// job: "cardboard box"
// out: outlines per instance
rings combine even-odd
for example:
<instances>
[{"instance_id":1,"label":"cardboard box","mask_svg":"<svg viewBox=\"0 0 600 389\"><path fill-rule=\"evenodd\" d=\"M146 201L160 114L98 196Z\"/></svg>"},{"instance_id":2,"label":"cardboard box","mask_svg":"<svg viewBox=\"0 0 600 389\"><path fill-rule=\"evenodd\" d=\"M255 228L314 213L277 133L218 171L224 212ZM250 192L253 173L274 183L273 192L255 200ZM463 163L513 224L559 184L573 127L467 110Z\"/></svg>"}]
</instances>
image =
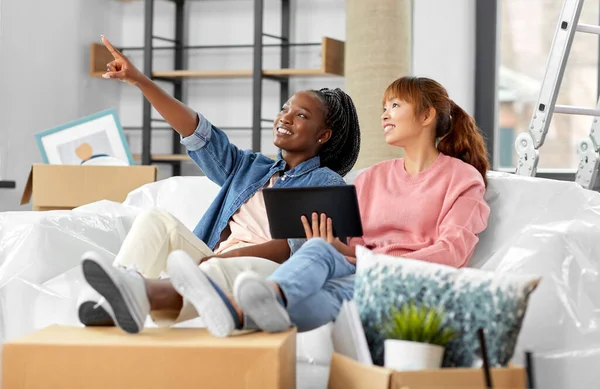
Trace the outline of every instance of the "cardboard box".
<instances>
[{"instance_id":1,"label":"cardboard box","mask_svg":"<svg viewBox=\"0 0 600 389\"><path fill-rule=\"evenodd\" d=\"M46 210L71 209L100 200L109 200L119 202L124 201L129 192L145 184L156 181L157 170L156 166L96 166L33 164L21 201L21 205L28 204L32 199L34 211Z\"/></svg>"},{"instance_id":2,"label":"cardboard box","mask_svg":"<svg viewBox=\"0 0 600 389\"><path fill-rule=\"evenodd\" d=\"M362 389L366 388L373 389L486 389L483 369L466 369L450 368L431 370L404 372L399 372L382 367L365 365L339 354L334 353L331 364L328 389ZM492 381L494 389L527 389L527 382L525 369L521 367L510 367L506 368L492 368Z\"/></svg>"},{"instance_id":3,"label":"cardboard box","mask_svg":"<svg viewBox=\"0 0 600 389\"><path fill-rule=\"evenodd\" d=\"M147 329L136 335L127 334L115 327L80 328L76 327L51 326L14 341L3 344L2 367L2 388L11 389L133 389L196 389L201 388L222 389L294 389L296 384L296 333L293 329L284 333L270 334L260 332L224 338L213 337L205 329L189 328L175 328Z\"/></svg>"}]
</instances>

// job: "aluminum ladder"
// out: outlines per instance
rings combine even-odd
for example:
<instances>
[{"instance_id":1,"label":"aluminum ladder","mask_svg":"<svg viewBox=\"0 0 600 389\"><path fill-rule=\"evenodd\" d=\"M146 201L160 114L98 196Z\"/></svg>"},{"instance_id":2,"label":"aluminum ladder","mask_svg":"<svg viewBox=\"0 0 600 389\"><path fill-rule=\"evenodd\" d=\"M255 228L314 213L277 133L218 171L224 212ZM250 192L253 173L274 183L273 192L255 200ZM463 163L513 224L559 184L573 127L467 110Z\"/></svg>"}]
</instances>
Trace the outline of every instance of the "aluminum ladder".
<instances>
[{"instance_id":1,"label":"aluminum ladder","mask_svg":"<svg viewBox=\"0 0 600 389\"><path fill-rule=\"evenodd\" d=\"M532 115L528 131L520 133L515 140L515 147L518 157L516 175L536 176L539 157L539 149L543 144L550 125L553 113L593 116L591 128L588 136L577 143L577 150L579 163L575 181L585 188L593 189L597 179L600 162L600 98L595 109L591 108L555 105L574 37L576 32L589 33L600 35L600 26L578 24L584 0L565 0L554 36L545 73L536 107Z\"/></svg>"}]
</instances>

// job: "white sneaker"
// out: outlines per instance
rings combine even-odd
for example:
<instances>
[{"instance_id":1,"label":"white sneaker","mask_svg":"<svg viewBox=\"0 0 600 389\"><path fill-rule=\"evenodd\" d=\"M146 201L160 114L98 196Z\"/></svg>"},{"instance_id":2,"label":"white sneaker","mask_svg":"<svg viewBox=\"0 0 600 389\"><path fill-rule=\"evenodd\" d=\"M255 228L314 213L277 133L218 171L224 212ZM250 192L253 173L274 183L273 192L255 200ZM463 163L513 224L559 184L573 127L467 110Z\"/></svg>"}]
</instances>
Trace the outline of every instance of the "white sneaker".
<instances>
[{"instance_id":1,"label":"white sneaker","mask_svg":"<svg viewBox=\"0 0 600 389\"><path fill-rule=\"evenodd\" d=\"M95 252L88 252L83 255L82 268L84 277L90 286L96 290L105 300L110 308L106 312L120 328L129 333L137 333L142 330L147 317L150 311L150 304L147 295L145 281L139 273L105 264Z\"/></svg>"},{"instance_id":2,"label":"white sneaker","mask_svg":"<svg viewBox=\"0 0 600 389\"><path fill-rule=\"evenodd\" d=\"M79 321L86 326L115 326L115 323L113 319L114 315L112 309L104 297L103 297L94 289L88 286L86 286L79 297L77 304L78 310Z\"/></svg>"},{"instance_id":3,"label":"white sneaker","mask_svg":"<svg viewBox=\"0 0 600 389\"><path fill-rule=\"evenodd\" d=\"M237 276L235 281L233 290L235 299L246 316L249 316L252 320L261 330L272 333L286 331L291 325L291 321L289 315L276 291L274 286L265 279L254 272L250 271L246 271Z\"/></svg>"},{"instance_id":4,"label":"white sneaker","mask_svg":"<svg viewBox=\"0 0 600 389\"><path fill-rule=\"evenodd\" d=\"M188 254L183 251L173 251L169 256L167 262L168 273L172 284L179 294L189 301L195 308L211 334L218 337L224 337L229 336L232 332L240 327L237 318L237 314L228 299L218 286L203 272Z\"/></svg>"}]
</instances>

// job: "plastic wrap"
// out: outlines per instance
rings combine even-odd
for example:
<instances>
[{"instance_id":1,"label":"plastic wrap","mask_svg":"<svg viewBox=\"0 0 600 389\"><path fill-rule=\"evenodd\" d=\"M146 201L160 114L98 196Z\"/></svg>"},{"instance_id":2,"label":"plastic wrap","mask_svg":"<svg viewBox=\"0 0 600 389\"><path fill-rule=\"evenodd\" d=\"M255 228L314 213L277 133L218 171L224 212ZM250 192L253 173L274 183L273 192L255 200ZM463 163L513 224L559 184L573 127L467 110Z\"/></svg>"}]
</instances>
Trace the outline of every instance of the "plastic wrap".
<instances>
[{"instance_id":1,"label":"plastic wrap","mask_svg":"<svg viewBox=\"0 0 600 389\"><path fill-rule=\"evenodd\" d=\"M103 200L69 211L0 213L0 341L10 340L53 324L80 326L77 315L77 298L85 285L78 266L82 254L88 250L96 250L108 263L113 260L136 216L143 210L157 207L169 211L190 229L194 228L220 188L205 177L175 177L144 186L132 192L122 204ZM323 389L327 388L328 366L332 351L329 325L308 333L299 334L297 343L298 365L298 389ZM180 327L202 326L202 319L197 319L176 325ZM154 325L149 319L148 326Z\"/></svg>"},{"instance_id":2,"label":"plastic wrap","mask_svg":"<svg viewBox=\"0 0 600 389\"><path fill-rule=\"evenodd\" d=\"M67 211L27 212L10 212L0 213L0 310L2 322L0 322L0 337L2 341L20 336L46 324L44 316L34 309L34 303L45 294L52 295L45 287L45 283L67 272L77 266L84 251L93 249L110 259L114 257L127 233L135 216L135 212L122 208L119 213L113 209L109 212ZM107 201L97 205L96 210L113 208L112 204Z\"/></svg>"},{"instance_id":3,"label":"plastic wrap","mask_svg":"<svg viewBox=\"0 0 600 389\"><path fill-rule=\"evenodd\" d=\"M522 363L525 349L534 352L536 388L570 388L593 387L600 381L600 370L594 368L600 361L600 281L598 277L600 257L600 194L583 189L575 184L491 172L486 197L492 209L488 227L481 237L469 266L501 272L530 273L541 275L543 280L532 296L517 347L514 362ZM52 323L78 325L75 302L83 285L78 267L81 254L88 249L98 250L107 261L112 261L135 217L141 210L156 207L167 209L190 228L194 227L218 191L218 187L203 177L175 177L145 186L131 193L123 204L103 201L69 211L0 213L0 335L2 340L12 339ZM308 333L299 334L297 345L299 388L326 388L329 362L332 350L330 335L332 326L328 325ZM179 326L197 325L189 322Z\"/></svg>"},{"instance_id":4,"label":"plastic wrap","mask_svg":"<svg viewBox=\"0 0 600 389\"><path fill-rule=\"evenodd\" d=\"M536 387L547 389L596 387L600 381L600 371L596 367L600 362L600 280L598 275L600 264L600 194L583 188L574 183L515 176L511 174L491 173L486 198L492 209L488 228L482 234L469 266L501 272L536 274L542 276L542 281L531 297L514 357L514 363L524 364L524 351L533 351Z\"/></svg>"},{"instance_id":5,"label":"plastic wrap","mask_svg":"<svg viewBox=\"0 0 600 389\"><path fill-rule=\"evenodd\" d=\"M191 230L193 230L217 194L220 187L205 177L174 177L144 186L130 193L122 205L140 209L161 208L167 210L177 218L187 227Z\"/></svg>"}]
</instances>

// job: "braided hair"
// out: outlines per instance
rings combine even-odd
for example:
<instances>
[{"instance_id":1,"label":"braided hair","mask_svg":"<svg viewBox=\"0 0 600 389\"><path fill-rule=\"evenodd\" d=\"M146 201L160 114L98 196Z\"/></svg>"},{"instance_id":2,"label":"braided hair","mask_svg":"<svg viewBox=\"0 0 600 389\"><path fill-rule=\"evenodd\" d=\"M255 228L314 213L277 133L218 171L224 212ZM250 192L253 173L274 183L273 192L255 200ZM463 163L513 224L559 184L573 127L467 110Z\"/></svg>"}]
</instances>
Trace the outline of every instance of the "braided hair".
<instances>
[{"instance_id":1,"label":"braided hair","mask_svg":"<svg viewBox=\"0 0 600 389\"><path fill-rule=\"evenodd\" d=\"M332 132L330 139L322 146L318 153L321 159L321 166L327 167L341 175L343 177L352 169L357 160L360 149L361 138L358 117L353 101L350 96L338 88L333 89L324 88L312 91L322 103L326 125Z\"/></svg>"}]
</instances>

